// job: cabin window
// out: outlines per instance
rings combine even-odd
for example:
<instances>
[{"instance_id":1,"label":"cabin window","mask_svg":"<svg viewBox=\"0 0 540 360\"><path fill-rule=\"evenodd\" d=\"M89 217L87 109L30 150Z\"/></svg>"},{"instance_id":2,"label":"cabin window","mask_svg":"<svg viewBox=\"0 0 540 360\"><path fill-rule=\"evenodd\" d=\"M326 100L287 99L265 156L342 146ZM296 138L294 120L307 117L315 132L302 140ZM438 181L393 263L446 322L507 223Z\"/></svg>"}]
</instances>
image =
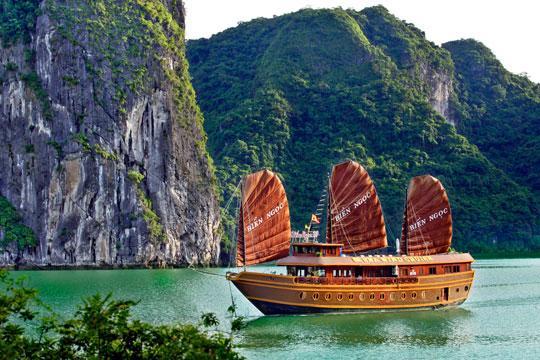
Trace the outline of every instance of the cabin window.
<instances>
[{"instance_id":1,"label":"cabin window","mask_svg":"<svg viewBox=\"0 0 540 360\"><path fill-rule=\"evenodd\" d=\"M458 265L453 265L449 266L445 266L444 269L445 273L453 273L460 272L460 266Z\"/></svg>"},{"instance_id":2,"label":"cabin window","mask_svg":"<svg viewBox=\"0 0 540 360\"><path fill-rule=\"evenodd\" d=\"M391 293L390 296L390 300L395 300L395 293Z\"/></svg>"},{"instance_id":3,"label":"cabin window","mask_svg":"<svg viewBox=\"0 0 540 360\"><path fill-rule=\"evenodd\" d=\"M379 298L380 300L384 300L385 298L385 294L384 293L380 293Z\"/></svg>"},{"instance_id":4,"label":"cabin window","mask_svg":"<svg viewBox=\"0 0 540 360\"><path fill-rule=\"evenodd\" d=\"M401 299L404 300L405 300L406 296L406 294L407 293L403 292L401 294Z\"/></svg>"},{"instance_id":5,"label":"cabin window","mask_svg":"<svg viewBox=\"0 0 540 360\"><path fill-rule=\"evenodd\" d=\"M466 292L470 289L469 288L468 286L465 286L464 289Z\"/></svg>"},{"instance_id":6,"label":"cabin window","mask_svg":"<svg viewBox=\"0 0 540 360\"><path fill-rule=\"evenodd\" d=\"M436 271L436 267L430 267L429 270L429 274L432 275L436 274L437 273Z\"/></svg>"},{"instance_id":7,"label":"cabin window","mask_svg":"<svg viewBox=\"0 0 540 360\"><path fill-rule=\"evenodd\" d=\"M371 299L369 300L374 300L375 298L375 294L373 293L371 293L369 298Z\"/></svg>"},{"instance_id":8,"label":"cabin window","mask_svg":"<svg viewBox=\"0 0 540 360\"><path fill-rule=\"evenodd\" d=\"M417 295L416 291L415 293L414 291L411 295L412 298L415 299L416 299Z\"/></svg>"},{"instance_id":9,"label":"cabin window","mask_svg":"<svg viewBox=\"0 0 540 360\"><path fill-rule=\"evenodd\" d=\"M342 301L343 299L343 294L339 293L337 295L337 299L338 301Z\"/></svg>"},{"instance_id":10,"label":"cabin window","mask_svg":"<svg viewBox=\"0 0 540 360\"><path fill-rule=\"evenodd\" d=\"M300 292L299 296L301 300L304 300L306 297L306 293L304 292Z\"/></svg>"},{"instance_id":11,"label":"cabin window","mask_svg":"<svg viewBox=\"0 0 540 360\"><path fill-rule=\"evenodd\" d=\"M422 291L421 295L422 299L425 299L426 297L426 292L424 291Z\"/></svg>"},{"instance_id":12,"label":"cabin window","mask_svg":"<svg viewBox=\"0 0 540 360\"><path fill-rule=\"evenodd\" d=\"M331 293L326 293L325 296L325 300L327 301L331 300L332 296Z\"/></svg>"},{"instance_id":13,"label":"cabin window","mask_svg":"<svg viewBox=\"0 0 540 360\"><path fill-rule=\"evenodd\" d=\"M405 268L402 268L401 270L400 268L401 276L408 276L409 274L409 270Z\"/></svg>"},{"instance_id":14,"label":"cabin window","mask_svg":"<svg viewBox=\"0 0 540 360\"><path fill-rule=\"evenodd\" d=\"M348 293L348 299L349 301L353 301L354 299L354 294L350 293L349 295Z\"/></svg>"},{"instance_id":15,"label":"cabin window","mask_svg":"<svg viewBox=\"0 0 540 360\"><path fill-rule=\"evenodd\" d=\"M313 300L317 301L319 298L319 293L313 293L312 297L313 299Z\"/></svg>"},{"instance_id":16,"label":"cabin window","mask_svg":"<svg viewBox=\"0 0 540 360\"><path fill-rule=\"evenodd\" d=\"M365 300L365 294L363 293L362 292L359 296L359 298L361 301Z\"/></svg>"}]
</instances>

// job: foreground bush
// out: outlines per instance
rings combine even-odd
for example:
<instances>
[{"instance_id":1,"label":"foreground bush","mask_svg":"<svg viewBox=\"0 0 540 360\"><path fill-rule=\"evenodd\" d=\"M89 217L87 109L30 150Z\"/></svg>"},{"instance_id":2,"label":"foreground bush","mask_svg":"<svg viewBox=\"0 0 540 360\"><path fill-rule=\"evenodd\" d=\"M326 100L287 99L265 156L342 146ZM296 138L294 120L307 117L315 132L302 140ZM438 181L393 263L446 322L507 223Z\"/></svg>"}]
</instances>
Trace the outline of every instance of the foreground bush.
<instances>
[{"instance_id":1,"label":"foreground bush","mask_svg":"<svg viewBox=\"0 0 540 360\"><path fill-rule=\"evenodd\" d=\"M112 299L110 295L105 297L95 295L85 300L71 319L63 320L49 310L49 316L38 320L39 313L34 309L47 309L39 300L35 289L27 288L22 280L13 280L5 270L0 270L0 359L243 359L233 350L232 334L242 327L242 318L235 317L235 309L233 305L229 310L233 318L231 333L227 334L214 330L219 323L214 314L204 314L199 325L154 325L131 319L130 309L136 302Z\"/></svg>"}]
</instances>

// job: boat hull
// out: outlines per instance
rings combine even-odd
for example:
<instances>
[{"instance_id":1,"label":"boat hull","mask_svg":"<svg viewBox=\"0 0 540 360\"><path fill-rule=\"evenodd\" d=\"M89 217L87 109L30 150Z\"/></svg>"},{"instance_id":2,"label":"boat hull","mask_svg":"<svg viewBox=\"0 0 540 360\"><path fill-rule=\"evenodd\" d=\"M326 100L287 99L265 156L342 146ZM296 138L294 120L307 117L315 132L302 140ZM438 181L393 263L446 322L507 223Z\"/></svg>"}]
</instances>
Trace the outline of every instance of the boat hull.
<instances>
[{"instance_id":1,"label":"boat hull","mask_svg":"<svg viewBox=\"0 0 540 360\"><path fill-rule=\"evenodd\" d=\"M381 285L335 285L298 283L298 278L294 276L279 275L251 272L230 273L227 278L243 293L245 297L265 315L355 312L390 311L433 309L449 306L457 306L464 302L467 298L471 288L474 276L474 270L464 272L439 275L419 276L415 282L385 284Z\"/></svg>"}]
</instances>

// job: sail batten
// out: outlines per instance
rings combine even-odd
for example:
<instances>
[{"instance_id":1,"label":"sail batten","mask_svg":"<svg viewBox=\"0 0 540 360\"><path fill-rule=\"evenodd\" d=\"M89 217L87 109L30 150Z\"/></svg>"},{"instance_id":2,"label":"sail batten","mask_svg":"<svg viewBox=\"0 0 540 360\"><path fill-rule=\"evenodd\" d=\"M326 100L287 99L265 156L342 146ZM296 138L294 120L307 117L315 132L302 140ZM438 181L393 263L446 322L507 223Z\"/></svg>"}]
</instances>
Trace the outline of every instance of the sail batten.
<instances>
[{"instance_id":1,"label":"sail batten","mask_svg":"<svg viewBox=\"0 0 540 360\"><path fill-rule=\"evenodd\" d=\"M245 176L242 185L242 198L238 222L237 261L238 266L258 264L288 256L291 230L289 209L286 194L283 186L277 175L267 169Z\"/></svg>"},{"instance_id":2,"label":"sail batten","mask_svg":"<svg viewBox=\"0 0 540 360\"><path fill-rule=\"evenodd\" d=\"M327 231L327 243L344 243L343 253L354 253L387 247L387 241L385 225L382 209L373 183L366 170L359 164L353 161L348 161L334 166L329 184L329 197Z\"/></svg>"},{"instance_id":3,"label":"sail batten","mask_svg":"<svg viewBox=\"0 0 540 360\"><path fill-rule=\"evenodd\" d=\"M452 223L451 210L447 194L441 182L437 179L429 175L424 175L413 178L410 183L407 192L407 196L402 229L402 237L400 243L400 252L409 255L428 255L444 253L448 252L451 244L452 234Z\"/></svg>"}]
</instances>

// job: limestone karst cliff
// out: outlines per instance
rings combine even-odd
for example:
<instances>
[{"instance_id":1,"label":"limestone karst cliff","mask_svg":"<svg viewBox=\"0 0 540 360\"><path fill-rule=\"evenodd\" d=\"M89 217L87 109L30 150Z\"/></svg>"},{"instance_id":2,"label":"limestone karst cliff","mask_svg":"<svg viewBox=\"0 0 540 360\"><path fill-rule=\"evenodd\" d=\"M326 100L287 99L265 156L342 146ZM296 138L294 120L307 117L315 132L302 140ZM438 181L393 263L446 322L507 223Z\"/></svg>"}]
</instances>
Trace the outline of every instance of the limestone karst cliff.
<instances>
[{"instance_id":1,"label":"limestone karst cliff","mask_svg":"<svg viewBox=\"0 0 540 360\"><path fill-rule=\"evenodd\" d=\"M4 252L0 260L4 264L22 263L42 265L161 264L214 263L219 255L219 212L215 195L212 166L206 151L206 138L202 125L202 118L190 83L184 49L183 21L184 11L180 0L94 1L85 0L69 1L3 0L4 17L10 16L13 21L2 25L2 46L0 50L0 139L3 149L0 153L0 194L19 214L20 222L35 232L35 244L10 242L0 231Z\"/></svg>"}]
</instances>

